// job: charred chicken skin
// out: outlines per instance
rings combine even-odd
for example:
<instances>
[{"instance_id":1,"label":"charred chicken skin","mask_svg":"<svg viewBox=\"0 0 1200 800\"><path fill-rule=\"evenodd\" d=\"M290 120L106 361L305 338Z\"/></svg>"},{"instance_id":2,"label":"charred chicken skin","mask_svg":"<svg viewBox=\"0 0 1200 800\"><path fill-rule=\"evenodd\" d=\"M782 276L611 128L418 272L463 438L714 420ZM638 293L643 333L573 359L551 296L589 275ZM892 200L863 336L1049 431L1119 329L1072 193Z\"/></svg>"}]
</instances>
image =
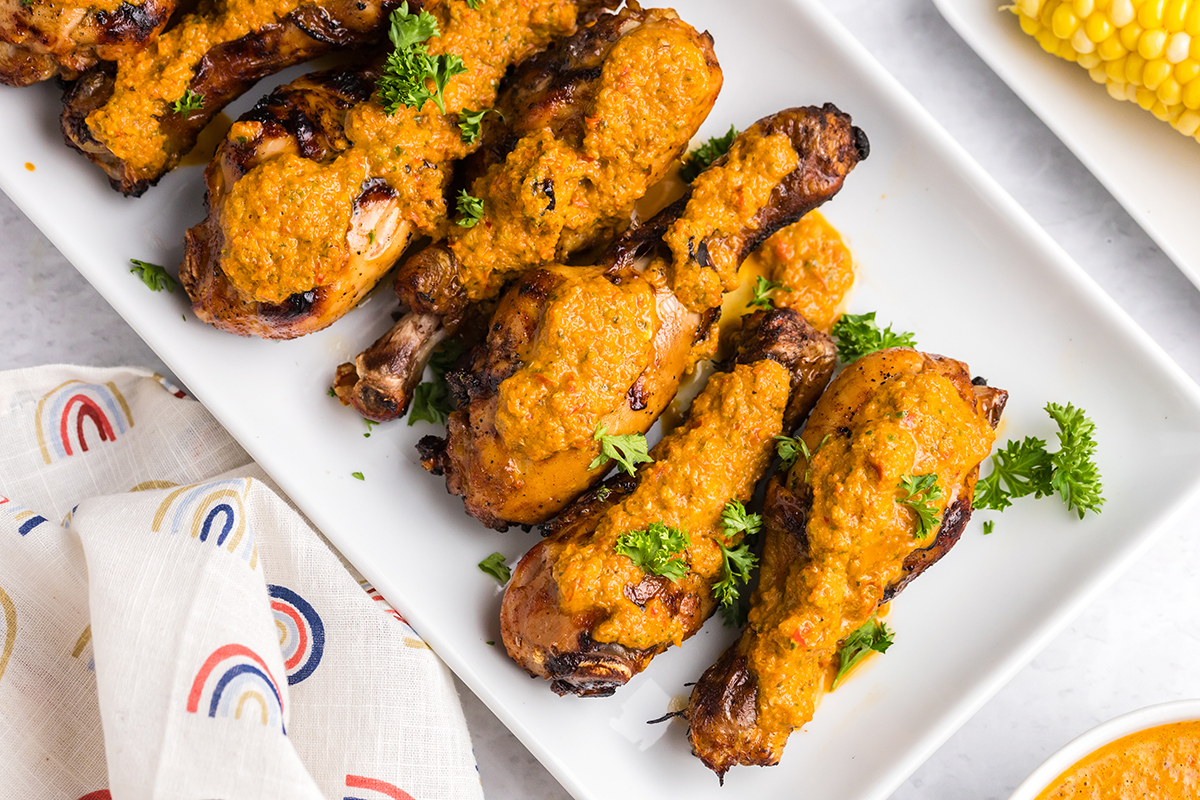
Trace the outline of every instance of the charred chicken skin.
<instances>
[{"instance_id":1,"label":"charred chicken skin","mask_svg":"<svg viewBox=\"0 0 1200 800\"><path fill-rule=\"evenodd\" d=\"M482 147L460 169L471 195L482 200L482 218L473 226L449 225L445 239L404 260L394 285L407 314L373 346L339 370L338 391L366 418L382 421L403 415L425 364L410 355L429 350L429 341L411 338L417 331L437 338L455 332L470 304L494 300L508 280L536 266L564 262L573 254L609 242L622 225L627 225L635 202L668 171L710 112L723 81L709 35L699 33L669 10L631 8L609 16L520 65L507 80L494 114L485 121Z\"/></svg>"},{"instance_id":2,"label":"charred chicken skin","mask_svg":"<svg viewBox=\"0 0 1200 800\"><path fill-rule=\"evenodd\" d=\"M769 484L764 513L765 544L758 586L751 599L749 622L738 641L707 670L693 690L687 712L693 753L721 776L733 765L776 765L791 732L810 720L841 642L956 543L969 519L979 464L989 455L1007 392L973 384L965 363L897 347L865 356L844 369L816 405L802 435L812 459L799 458L785 478L775 477ZM928 490L916 501L937 513L936 529L924 530L905 487L917 478L936 481L937 491Z\"/></svg>"},{"instance_id":3,"label":"charred chicken skin","mask_svg":"<svg viewBox=\"0 0 1200 800\"><path fill-rule=\"evenodd\" d=\"M202 129L229 103L241 95L260 79L289 67L343 47L373 45L384 37L389 13L400 5L400 0L201 0L195 11L186 15L143 50L100 65L82 75L65 94L61 125L65 140L106 171L113 188L127 195L140 195L174 167L193 148ZM412 0L411 9L427 7L440 18L444 29L449 7L463 5L442 0Z\"/></svg>"},{"instance_id":4,"label":"charred chicken skin","mask_svg":"<svg viewBox=\"0 0 1200 800\"><path fill-rule=\"evenodd\" d=\"M500 79L509 65L575 29L584 16L601 8L600 0L522 0L518 2L482 3L476 11L460 1L430 8L440 19L441 35L426 42L430 54L456 53L468 70L451 78L444 89L445 114L430 100L420 110L402 106L390 115L373 96L378 72L376 67L311 74L275 91L234 124L206 172L208 217L188 232L181 279L199 318L234 334L286 339L323 329L350 310L393 265L412 235L437 235L447 224L446 194L452 163L478 146L465 141L458 123L459 112L492 107Z\"/></svg>"},{"instance_id":5,"label":"charred chicken skin","mask_svg":"<svg viewBox=\"0 0 1200 800\"><path fill-rule=\"evenodd\" d=\"M492 527L545 522L600 479L608 468L589 466L601 448L593 436L601 425L612 435L646 432L675 394L682 378L698 360L711 357L716 345L713 329L721 299L718 291L710 307L688 308L674 290L688 294L687 265L680 267L670 243L677 231L693 232L691 253L711 253L697 270L737 270L738 263L759 241L833 196L866 149L866 137L835 107L790 109L761 120L739 136L728 153L696 181L704 187L622 236L598 266L585 267L548 266L527 272L504 294L487 330L486 341L474 350L467 368L449 374L460 408L449 417L447 438L426 437L420 444L425 468L446 475L448 490L463 497L467 512Z\"/></svg>"},{"instance_id":6,"label":"charred chicken skin","mask_svg":"<svg viewBox=\"0 0 1200 800\"><path fill-rule=\"evenodd\" d=\"M12 86L25 86L54 77L73 79L102 60L114 61L140 50L163 29L175 8L175 0L101 0L97 2L79 2L72 0L0 0L0 83Z\"/></svg>"},{"instance_id":7,"label":"charred chicken skin","mask_svg":"<svg viewBox=\"0 0 1200 800\"><path fill-rule=\"evenodd\" d=\"M531 674L548 679L555 693L597 697L610 694L643 669L655 655L693 635L716 608L712 585L721 578L723 559L718 542L736 548L743 534L726 535L720 519L729 500L747 501L771 460L777 435L790 432L810 408L833 374L836 350L828 336L813 329L795 310L771 309L744 319L738 356L726 371L715 374L694 402L687 421L653 448L654 462L641 467L635 479L621 475L580 500L546 528L548 537L533 547L517 566L505 595L501 613L503 639L509 655ZM687 572L677 581L645 571L615 549L620 536L657 523L688 533Z\"/></svg>"}]
</instances>

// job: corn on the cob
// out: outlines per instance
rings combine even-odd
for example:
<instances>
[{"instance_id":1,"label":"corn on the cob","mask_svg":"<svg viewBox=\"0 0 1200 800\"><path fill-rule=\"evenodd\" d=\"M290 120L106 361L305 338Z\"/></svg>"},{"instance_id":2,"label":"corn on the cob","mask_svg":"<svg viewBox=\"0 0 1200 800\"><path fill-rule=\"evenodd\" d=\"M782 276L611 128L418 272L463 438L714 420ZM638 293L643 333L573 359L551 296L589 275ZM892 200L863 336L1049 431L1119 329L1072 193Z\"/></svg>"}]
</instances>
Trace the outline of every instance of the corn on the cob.
<instances>
[{"instance_id":1,"label":"corn on the cob","mask_svg":"<svg viewBox=\"0 0 1200 800\"><path fill-rule=\"evenodd\" d=\"M1035 38L1046 51L1079 64L1116 99L1133 101L1183 134L1200 140L1200 0L1017 0L1009 9L1019 17L1022 30Z\"/></svg>"}]
</instances>

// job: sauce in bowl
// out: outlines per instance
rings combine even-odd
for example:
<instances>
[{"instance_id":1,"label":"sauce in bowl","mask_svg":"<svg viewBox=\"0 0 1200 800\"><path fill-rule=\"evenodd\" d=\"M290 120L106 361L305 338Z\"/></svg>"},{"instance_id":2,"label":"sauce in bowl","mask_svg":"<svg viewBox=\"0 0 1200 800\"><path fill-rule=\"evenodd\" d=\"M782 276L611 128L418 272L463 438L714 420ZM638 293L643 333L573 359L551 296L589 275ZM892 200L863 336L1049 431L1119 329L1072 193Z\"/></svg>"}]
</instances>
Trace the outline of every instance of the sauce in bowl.
<instances>
[{"instance_id":1,"label":"sauce in bowl","mask_svg":"<svg viewBox=\"0 0 1200 800\"><path fill-rule=\"evenodd\" d=\"M1186 721L1152 727L1128 735L1107 744L1079 760L1055 779L1037 796L1037 800L1132 800L1137 797L1170 800L1200 797L1200 721Z\"/></svg>"}]
</instances>

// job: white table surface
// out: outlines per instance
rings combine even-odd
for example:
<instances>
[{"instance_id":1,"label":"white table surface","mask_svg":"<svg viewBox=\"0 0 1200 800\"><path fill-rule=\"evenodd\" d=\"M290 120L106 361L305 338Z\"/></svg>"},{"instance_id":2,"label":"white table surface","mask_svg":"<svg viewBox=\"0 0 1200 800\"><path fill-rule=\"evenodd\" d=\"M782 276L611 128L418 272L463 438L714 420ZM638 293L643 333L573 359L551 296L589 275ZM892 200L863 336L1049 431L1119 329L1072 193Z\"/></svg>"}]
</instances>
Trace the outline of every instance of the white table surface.
<instances>
[{"instance_id":1,"label":"white table surface","mask_svg":"<svg viewBox=\"0 0 1200 800\"><path fill-rule=\"evenodd\" d=\"M961 144L1193 378L1200 379L1200 294L1069 152L955 34L928 0L822 0ZM1061 745L1098 722L1145 705L1200 695L1200 523L1193 514L1166 532L1154 547L955 735L892 796L895 800L1005 799L1025 775ZM12 204L0 194L0 370L51 363L143 366L169 372L153 353ZM568 795L466 688L459 684L488 800L563 799ZM1003 321L994 321L997 335L1003 335ZM677 3L686 18L686 0Z\"/></svg>"}]
</instances>

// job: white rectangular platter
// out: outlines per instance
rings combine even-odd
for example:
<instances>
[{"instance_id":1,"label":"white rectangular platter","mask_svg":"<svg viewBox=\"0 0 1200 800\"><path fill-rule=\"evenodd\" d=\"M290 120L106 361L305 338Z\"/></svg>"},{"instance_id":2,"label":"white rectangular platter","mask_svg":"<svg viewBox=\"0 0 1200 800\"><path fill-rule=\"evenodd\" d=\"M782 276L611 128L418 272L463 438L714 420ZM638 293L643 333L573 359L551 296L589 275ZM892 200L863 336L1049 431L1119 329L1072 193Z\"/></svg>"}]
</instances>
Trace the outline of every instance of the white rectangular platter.
<instances>
[{"instance_id":1,"label":"white rectangular platter","mask_svg":"<svg viewBox=\"0 0 1200 800\"><path fill-rule=\"evenodd\" d=\"M1082 67L1046 53L1034 39L1021 31L1017 17L992 0L933 0L953 28L1072 151L1196 286L1200 287L1200 238L1195 227L1200 214L1200 143L1182 135L1135 104L1113 100L1102 85L1094 83Z\"/></svg>"},{"instance_id":2,"label":"white rectangular platter","mask_svg":"<svg viewBox=\"0 0 1200 800\"><path fill-rule=\"evenodd\" d=\"M976 372L1012 392L1002 436L1054 436L1042 405L1071 401L1086 408L1099 425L1099 459L1109 499L1102 516L1079 522L1055 501L1023 501L1003 515L990 537L974 521L956 549L892 604L896 645L824 701L814 722L793 737L780 767L733 770L725 788L689 753L682 722L648 726L710 664L733 636L714 619L695 638L660 658L611 699L560 698L513 666L497 643L500 588L475 563L497 549L514 561L536 540L536 533L487 531L462 513L461 503L418 466L413 445L431 426L382 425L367 439L362 421L325 394L335 368L389 326L392 304L386 287L328 331L286 344L238 339L198 323L181 294L151 294L126 268L130 256L173 266L180 261L182 229L203 217L200 168L180 169L142 199L128 201L111 192L98 170L61 145L56 127L57 93L52 87L0 91L0 185L146 340L347 557L399 608L451 667L579 799L802 797L812 800L883 799L1019 669L1193 498L1200 480L1200 390L1026 216L815 1L765 0L737 7L715 0L686 0L678 9L692 24L712 31L725 73L725 89L703 133L710 136L788 106L835 101L871 136L872 152L825 211L850 241L861 267L850 310L879 310L881 319L915 332L921 347L969 361Z\"/></svg>"}]
</instances>

